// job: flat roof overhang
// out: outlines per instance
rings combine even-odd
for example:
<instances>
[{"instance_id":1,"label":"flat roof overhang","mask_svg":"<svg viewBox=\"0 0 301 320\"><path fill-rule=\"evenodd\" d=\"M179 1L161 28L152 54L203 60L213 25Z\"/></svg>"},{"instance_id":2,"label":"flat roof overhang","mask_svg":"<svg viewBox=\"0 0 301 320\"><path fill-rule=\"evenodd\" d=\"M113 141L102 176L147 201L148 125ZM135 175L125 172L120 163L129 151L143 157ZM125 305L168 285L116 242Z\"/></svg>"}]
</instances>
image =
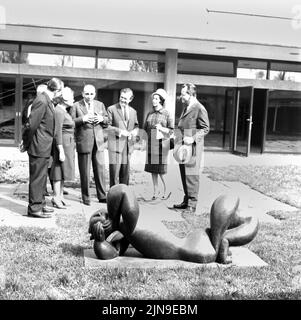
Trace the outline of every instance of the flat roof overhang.
<instances>
[{"instance_id":1,"label":"flat roof overhang","mask_svg":"<svg viewBox=\"0 0 301 320\"><path fill-rule=\"evenodd\" d=\"M217 56L232 57L237 57L251 59L276 60L295 62L301 62L301 47L273 45L269 44L261 44L244 42L222 41L206 39L188 38L164 36L143 35L139 34L122 33L92 30L61 28L42 26L18 25L8 24L0 29L0 40L5 41L30 42L30 43L47 44L68 45L86 47L98 47L120 49L142 50L163 52L167 49L177 49L179 53L186 53Z\"/></svg>"}]
</instances>

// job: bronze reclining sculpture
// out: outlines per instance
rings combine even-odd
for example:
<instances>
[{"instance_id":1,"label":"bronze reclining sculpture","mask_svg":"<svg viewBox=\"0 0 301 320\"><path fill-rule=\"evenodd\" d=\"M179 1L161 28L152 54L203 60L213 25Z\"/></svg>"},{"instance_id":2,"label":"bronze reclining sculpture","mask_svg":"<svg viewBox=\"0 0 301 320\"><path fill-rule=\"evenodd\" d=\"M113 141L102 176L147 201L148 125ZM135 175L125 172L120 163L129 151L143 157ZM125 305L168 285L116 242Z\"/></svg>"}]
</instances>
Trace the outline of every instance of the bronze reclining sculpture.
<instances>
[{"instance_id":1,"label":"bronze reclining sculpture","mask_svg":"<svg viewBox=\"0 0 301 320\"><path fill-rule=\"evenodd\" d=\"M173 235L163 224L160 220L151 219L146 222L139 218L139 206L136 198L132 190L126 185L120 184L112 187L109 191L107 197L107 213L103 213L98 211L91 216L89 223L89 231L92 241L94 238L94 252L99 259L111 259L124 254L130 244L145 257L156 259L176 259L199 263L208 263L213 262L226 263L230 263L229 246L240 246L248 243L253 240L257 233L259 224L257 218L253 217L243 217L238 214L239 198L231 195L222 195L217 198L212 205L210 215L210 227L205 230L199 229L192 231L184 238L179 238Z\"/></svg>"}]
</instances>

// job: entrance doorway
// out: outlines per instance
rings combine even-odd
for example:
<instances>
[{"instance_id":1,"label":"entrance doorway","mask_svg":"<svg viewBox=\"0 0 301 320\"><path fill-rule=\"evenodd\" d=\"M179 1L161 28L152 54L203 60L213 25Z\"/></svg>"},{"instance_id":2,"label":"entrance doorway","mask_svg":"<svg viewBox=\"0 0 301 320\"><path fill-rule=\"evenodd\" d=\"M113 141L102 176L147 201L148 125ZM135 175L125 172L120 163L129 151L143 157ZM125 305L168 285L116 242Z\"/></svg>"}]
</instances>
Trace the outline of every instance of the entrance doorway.
<instances>
[{"instance_id":1,"label":"entrance doorway","mask_svg":"<svg viewBox=\"0 0 301 320\"><path fill-rule=\"evenodd\" d=\"M267 115L269 95L269 90L265 89L254 89L253 106L253 122L251 134L251 153L264 153L264 147L265 135Z\"/></svg>"},{"instance_id":2,"label":"entrance doorway","mask_svg":"<svg viewBox=\"0 0 301 320\"><path fill-rule=\"evenodd\" d=\"M252 87L241 87L237 88L236 99L236 105L233 124L233 144L232 153L241 155L248 156L250 152L255 153L263 153L265 135L266 119L268 103L268 90L264 89L255 89Z\"/></svg>"}]
</instances>

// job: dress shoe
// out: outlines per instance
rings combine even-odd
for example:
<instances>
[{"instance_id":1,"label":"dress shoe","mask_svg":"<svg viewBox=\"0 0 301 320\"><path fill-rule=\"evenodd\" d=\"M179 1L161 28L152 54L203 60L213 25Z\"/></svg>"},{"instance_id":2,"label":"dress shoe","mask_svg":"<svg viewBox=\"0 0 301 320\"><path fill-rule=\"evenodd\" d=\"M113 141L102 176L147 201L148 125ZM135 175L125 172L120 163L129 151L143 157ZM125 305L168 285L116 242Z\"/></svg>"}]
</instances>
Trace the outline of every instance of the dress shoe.
<instances>
[{"instance_id":1,"label":"dress shoe","mask_svg":"<svg viewBox=\"0 0 301 320\"><path fill-rule=\"evenodd\" d=\"M68 191L64 190L63 191L63 195L68 195L70 193Z\"/></svg>"},{"instance_id":2,"label":"dress shoe","mask_svg":"<svg viewBox=\"0 0 301 320\"><path fill-rule=\"evenodd\" d=\"M107 199L105 198L101 199L98 201L101 203L106 203L107 201Z\"/></svg>"},{"instance_id":3,"label":"dress shoe","mask_svg":"<svg viewBox=\"0 0 301 320\"><path fill-rule=\"evenodd\" d=\"M57 208L58 209L65 209L67 208L63 205L62 201L54 199L53 197L51 200L53 207Z\"/></svg>"},{"instance_id":4,"label":"dress shoe","mask_svg":"<svg viewBox=\"0 0 301 320\"><path fill-rule=\"evenodd\" d=\"M83 200L83 204L84 204L88 206L92 205L91 204L90 200Z\"/></svg>"},{"instance_id":5,"label":"dress shoe","mask_svg":"<svg viewBox=\"0 0 301 320\"><path fill-rule=\"evenodd\" d=\"M187 208L181 212L185 214L187 214L185 213L190 214L195 213L196 209L196 208L191 206L187 206Z\"/></svg>"},{"instance_id":6,"label":"dress shoe","mask_svg":"<svg viewBox=\"0 0 301 320\"><path fill-rule=\"evenodd\" d=\"M49 207L43 207L42 210L43 213L53 213L54 211L55 210Z\"/></svg>"},{"instance_id":7,"label":"dress shoe","mask_svg":"<svg viewBox=\"0 0 301 320\"><path fill-rule=\"evenodd\" d=\"M173 205L173 208L178 209L185 209L189 206L188 205L187 203L183 201L182 203Z\"/></svg>"},{"instance_id":8,"label":"dress shoe","mask_svg":"<svg viewBox=\"0 0 301 320\"><path fill-rule=\"evenodd\" d=\"M52 216L51 214L43 212L44 211L40 211L36 212L28 212L28 216L30 217L41 218L51 218Z\"/></svg>"}]
</instances>

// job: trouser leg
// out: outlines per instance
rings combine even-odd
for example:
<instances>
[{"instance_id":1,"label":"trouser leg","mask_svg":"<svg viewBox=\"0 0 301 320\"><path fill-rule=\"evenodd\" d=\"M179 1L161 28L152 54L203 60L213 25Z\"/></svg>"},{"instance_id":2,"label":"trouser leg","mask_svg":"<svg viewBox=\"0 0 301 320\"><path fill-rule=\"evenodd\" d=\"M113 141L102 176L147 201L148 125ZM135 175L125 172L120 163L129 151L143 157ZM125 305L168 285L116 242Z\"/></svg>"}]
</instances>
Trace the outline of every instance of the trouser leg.
<instances>
[{"instance_id":1,"label":"trouser leg","mask_svg":"<svg viewBox=\"0 0 301 320\"><path fill-rule=\"evenodd\" d=\"M181 164L179 165L180 171L182 184L184 193L184 197L183 202L186 202L184 203L188 204L188 194L186 181L185 166L184 164Z\"/></svg>"},{"instance_id":2,"label":"trouser leg","mask_svg":"<svg viewBox=\"0 0 301 320\"><path fill-rule=\"evenodd\" d=\"M121 155L121 162L119 174L119 183L123 183L124 184L129 185L129 168L130 170L129 162L129 158L128 149L126 145Z\"/></svg>"},{"instance_id":3,"label":"trouser leg","mask_svg":"<svg viewBox=\"0 0 301 320\"><path fill-rule=\"evenodd\" d=\"M109 155L109 169L110 183L110 187L115 186L113 185L119 184L119 176L121 161L121 154L116 152L110 152Z\"/></svg>"},{"instance_id":4,"label":"trouser leg","mask_svg":"<svg viewBox=\"0 0 301 320\"><path fill-rule=\"evenodd\" d=\"M85 201L89 201L90 199L90 189L89 191L90 183L90 175L91 157L91 153L78 153L78 163L80 176L81 188L82 200Z\"/></svg>"},{"instance_id":5,"label":"trouser leg","mask_svg":"<svg viewBox=\"0 0 301 320\"><path fill-rule=\"evenodd\" d=\"M196 208L197 204L199 189L199 180L200 176L198 175L194 175L188 174L190 175L186 175L186 181L188 200L188 205L192 207Z\"/></svg>"},{"instance_id":6,"label":"trouser leg","mask_svg":"<svg viewBox=\"0 0 301 320\"><path fill-rule=\"evenodd\" d=\"M36 157L29 155L29 198L28 211L29 213L38 212L42 210L42 208L46 206L46 202L44 194L46 186L47 180L48 158L42 158Z\"/></svg>"},{"instance_id":7,"label":"trouser leg","mask_svg":"<svg viewBox=\"0 0 301 320\"><path fill-rule=\"evenodd\" d=\"M104 154L103 150L98 150L96 143L94 143L94 146L92 152L92 164L96 189L97 196L98 200L101 200L106 198L105 185L105 171L104 158Z\"/></svg>"}]
</instances>

